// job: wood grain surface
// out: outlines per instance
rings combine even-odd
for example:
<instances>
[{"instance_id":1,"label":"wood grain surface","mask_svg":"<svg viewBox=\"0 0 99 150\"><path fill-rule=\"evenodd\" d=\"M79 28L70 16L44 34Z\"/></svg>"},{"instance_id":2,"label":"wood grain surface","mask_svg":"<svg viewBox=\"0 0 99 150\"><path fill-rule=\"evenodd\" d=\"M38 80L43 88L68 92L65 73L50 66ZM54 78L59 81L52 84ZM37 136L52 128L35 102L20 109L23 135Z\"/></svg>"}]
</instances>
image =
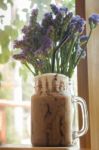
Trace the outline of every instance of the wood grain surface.
<instances>
[{"instance_id":1,"label":"wood grain surface","mask_svg":"<svg viewBox=\"0 0 99 150\"><path fill-rule=\"evenodd\" d=\"M89 94L88 79L88 62L87 58L88 59L86 55L86 58L81 61L78 66L77 72L78 78L77 76L78 82L78 95L86 100L87 105L88 109L89 112ZM82 18L86 19L86 9L85 0L76 0L76 14L80 15ZM90 148L91 148L90 135L90 127L86 135L85 135L80 138L80 143L81 147ZM80 127L81 129L82 121L81 112L79 109L79 117ZM86 30L85 33L86 35ZM88 52L88 49L87 50Z\"/></svg>"},{"instance_id":2,"label":"wood grain surface","mask_svg":"<svg viewBox=\"0 0 99 150\"><path fill-rule=\"evenodd\" d=\"M89 115L90 129L87 135L83 136L81 139L81 147L91 148L93 150L99 150L99 115L98 117L99 111L99 72L99 26L94 30L88 44L87 51L87 55L86 59L79 64L78 71L78 90L79 96L80 96L86 99L87 105L89 109ZM88 17L93 13L98 13L99 15L99 0L90 0L92 1L84 0L76 0L76 12L86 19L88 22ZM87 22L86 31L88 34L89 32L89 27Z\"/></svg>"},{"instance_id":3,"label":"wood grain surface","mask_svg":"<svg viewBox=\"0 0 99 150\"><path fill-rule=\"evenodd\" d=\"M62 147L63 148L59 147L29 147L31 146L25 147L26 146L22 147L18 146L20 147L15 147L7 146L5 147L0 147L0 150L92 150L90 149L85 149L81 148L83 149L70 148Z\"/></svg>"},{"instance_id":4,"label":"wood grain surface","mask_svg":"<svg viewBox=\"0 0 99 150\"><path fill-rule=\"evenodd\" d=\"M89 106L90 122L90 127L91 143L91 149L94 150L99 150L99 26L95 29L94 29L93 33L88 45L88 52L87 50L88 56L88 75L89 97ZM99 14L99 0L92 0L89 2L86 0L86 16L87 20L89 15L90 16L92 13L92 12L97 13ZM89 32L88 27L87 25L87 32Z\"/></svg>"}]
</instances>

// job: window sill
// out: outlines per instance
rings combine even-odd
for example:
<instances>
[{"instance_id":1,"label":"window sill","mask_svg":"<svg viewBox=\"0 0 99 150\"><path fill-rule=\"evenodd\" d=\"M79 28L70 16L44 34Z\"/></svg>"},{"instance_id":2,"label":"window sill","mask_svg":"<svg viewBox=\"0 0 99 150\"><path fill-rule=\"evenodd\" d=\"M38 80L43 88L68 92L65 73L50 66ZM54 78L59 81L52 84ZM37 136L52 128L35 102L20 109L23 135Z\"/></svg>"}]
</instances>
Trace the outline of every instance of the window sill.
<instances>
[{"instance_id":1,"label":"window sill","mask_svg":"<svg viewBox=\"0 0 99 150\"><path fill-rule=\"evenodd\" d=\"M72 148L60 147L36 147L28 146L24 145L26 146L22 145L23 146L17 145L2 145L4 146L0 146L0 150L78 150L75 148L76 149ZM86 149L82 148L79 150L92 150L90 149Z\"/></svg>"}]
</instances>

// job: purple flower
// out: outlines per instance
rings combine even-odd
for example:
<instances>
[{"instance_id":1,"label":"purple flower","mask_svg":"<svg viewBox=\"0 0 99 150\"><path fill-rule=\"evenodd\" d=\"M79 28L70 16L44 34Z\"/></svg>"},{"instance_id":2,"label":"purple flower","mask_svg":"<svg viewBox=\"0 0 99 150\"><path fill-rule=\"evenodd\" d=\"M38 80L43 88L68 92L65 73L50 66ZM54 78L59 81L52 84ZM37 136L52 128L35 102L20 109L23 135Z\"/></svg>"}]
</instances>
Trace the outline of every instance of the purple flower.
<instances>
[{"instance_id":1,"label":"purple flower","mask_svg":"<svg viewBox=\"0 0 99 150\"><path fill-rule=\"evenodd\" d=\"M45 35L46 36L42 37L41 46L36 50L34 54L37 55L43 55L41 54L46 55L49 53L49 49L53 48L52 47L52 41L49 37Z\"/></svg>"},{"instance_id":2,"label":"purple flower","mask_svg":"<svg viewBox=\"0 0 99 150\"><path fill-rule=\"evenodd\" d=\"M68 10L68 8L64 7L59 7L51 3L50 8L51 6L51 11L44 14L44 15L42 19L40 24L37 19L38 15L38 9L33 9L29 18L29 22L24 26L22 30L23 34L23 38L20 40L16 40L14 44L14 48L20 48L22 51L18 54L14 55L13 58L23 61L23 63L31 64L32 67L33 65L33 70L35 74L36 75L40 73L54 72L61 73L68 76L70 78L72 75L76 66L81 58L85 58L86 54L86 46L90 37L91 33L91 30L90 31L88 35L88 36L83 34L85 24L85 20L79 16L78 15L74 16L73 17L73 13ZM95 28L98 23L99 25L99 14L92 14L89 18L90 29ZM26 65L30 71L31 70L28 65ZM60 55L60 58L55 57ZM57 68L61 66L63 67L61 68ZM60 60L57 59L62 59L60 63ZM67 58L65 62L65 57ZM57 66L56 68L54 67Z\"/></svg>"},{"instance_id":3,"label":"purple flower","mask_svg":"<svg viewBox=\"0 0 99 150\"><path fill-rule=\"evenodd\" d=\"M80 45L82 48L86 47L86 45L88 41L89 37L87 35L83 35L81 36L80 37Z\"/></svg>"},{"instance_id":4,"label":"purple flower","mask_svg":"<svg viewBox=\"0 0 99 150\"><path fill-rule=\"evenodd\" d=\"M58 29L59 31L59 29L62 24L62 22L63 18L61 17L63 17L60 11L56 14L56 15L54 19L53 20L53 24L57 31Z\"/></svg>"},{"instance_id":5,"label":"purple flower","mask_svg":"<svg viewBox=\"0 0 99 150\"><path fill-rule=\"evenodd\" d=\"M84 35L80 36L80 42L83 43L87 42L88 38L88 36L87 35Z\"/></svg>"},{"instance_id":6,"label":"purple flower","mask_svg":"<svg viewBox=\"0 0 99 150\"><path fill-rule=\"evenodd\" d=\"M86 57L86 51L81 48L79 44L77 48L77 52L76 52L77 57L79 57L80 56L80 58L84 59ZM82 56L81 53L82 53ZM81 55L81 56L80 55Z\"/></svg>"},{"instance_id":7,"label":"purple flower","mask_svg":"<svg viewBox=\"0 0 99 150\"><path fill-rule=\"evenodd\" d=\"M84 29L85 21L85 20L78 15L72 18L70 26L80 33L82 33Z\"/></svg>"},{"instance_id":8,"label":"purple flower","mask_svg":"<svg viewBox=\"0 0 99 150\"><path fill-rule=\"evenodd\" d=\"M60 7L60 9L59 9L62 15L65 16L66 16L67 12L68 12L68 8L64 7Z\"/></svg>"},{"instance_id":9,"label":"purple flower","mask_svg":"<svg viewBox=\"0 0 99 150\"><path fill-rule=\"evenodd\" d=\"M45 13L44 17L42 21L42 26L47 27L52 24L52 13Z\"/></svg>"},{"instance_id":10,"label":"purple flower","mask_svg":"<svg viewBox=\"0 0 99 150\"><path fill-rule=\"evenodd\" d=\"M45 13L44 17L44 21L49 23L49 26L52 22L52 13Z\"/></svg>"},{"instance_id":11,"label":"purple flower","mask_svg":"<svg viewBox=\"0 0 99 150\"><path fill-rule=\"evenodd\" d=\"M89 22L91 29L95 28L98 23L99 25L99 14L97 14L93 13L89 18Z\"/></svg>"},{"instance_id":12,"label":"purple flower","mask_svg":"<svg viewBox=\"0 0 99 150\"><path fill-rule=\"evenodd\" d=\"M49 26L49 28L47 30L47 35L49 35L52 31L53 33L54 28L53 30L53 26Z\"/></svg>"},{"instance_id":13,"label":"purple flower","mask_svg":"<svg viewBox=\"0 0 99 150\"><path fill-rule=\"evenodd\" d=\"M73 14L72 12L69 12L67 16L69 17L67 18L72 18Z\"/></svg>"},{"instance_id":14,"label":"purple flower","mask_svg":"<svg viewBox=\"0 0 99 150\"><path fill-rule=\"evenodd\" d=\"M17 60L25 61L26 59L26 57L24 53L22 52L23 53L13 55L13 58Z\"/></svg>"},{"instance_id":15,"label":"purple flower","mask_svg":"<svg viewBox=\"0 0 99 150\"><path fill-rule=\"evenodd\" d=\"M22 40L15 40L14 43L13 47L16 48L23 48L24 46L24 41Z\"/></svg>"},{"instance_id":16,"label":"purple flower","mask_svg":"<svg viewBox=\"0 0 99 150\"><path fill-rule=\"evenodd\" d=\"M37 16L38 14L38 9L36 8L37 9L33 9L31 15L33 16Z\"/></svg>"},{"instance_id":17,"label":"purple flower","mask_svg":"<svg viewBox=\"0 0 99 150\"><path fill-rule=\"evenodd\" d=\"M48 27L46 35L53 40L54 38L54 27L53 26L49 26L49 29Z\"/></svg>"},{"instance_id":18,"label":"purple flower","mask_svg":"<svg viewBox=\"0 0 99 150\"><path fill-rule=\"evenodd\" d=\"M22 31L25 35L26 34L29 32L29 27L25 25L22 29Z\"/></svg>"},{"instance_id":19,"label":"purple flower","mask_svg":"<svg viewBox=\"0 0 99 150\"><path fill-rule=\"evenodd\" d=\"M38 9L33 9L31 14L29 23L31 26L35 26L36 24L38 13Z\"/></svg>"},{"instance_id":20,"label":"purple flower","mask_svg":"<svg viewBox=\"0 0 99 150\"><path fill-rule=\"evenodd\" d=\"M38 69L39 67L39 69L44 67L45 65L44 61L42 60L36 60L36 65Z\"/></svg>"},{"instance_id":21,"label":"purple flower","mask_svg":"<svg viewBox=\"0 0 99 150\"><path fill-rule=\"evenodd\" d=\"M45 19L46 18L52 19L52 13L45 13L44 17L45 15Z\"/></svg>"},{"instance_id":22,"label":"purple flower","mask_svg":"<svg viewBox=\"0 0 99 150\"><path fill-rule=\"evenodd\" d=\"M60 7L60 11L65 13L66 14L68 10L68 8L64 7Z\"/></svg>"},{"instance_id":23,"label":"purple flower","mask_svg":"<svg viewBox=\"0 0 99 150\"><path fill-rule=\"evenodd\" d=\"M55 15L59 12L59 9L56 5L52 4L50 5L52 10Z\"/></svg>"}]
</instances>

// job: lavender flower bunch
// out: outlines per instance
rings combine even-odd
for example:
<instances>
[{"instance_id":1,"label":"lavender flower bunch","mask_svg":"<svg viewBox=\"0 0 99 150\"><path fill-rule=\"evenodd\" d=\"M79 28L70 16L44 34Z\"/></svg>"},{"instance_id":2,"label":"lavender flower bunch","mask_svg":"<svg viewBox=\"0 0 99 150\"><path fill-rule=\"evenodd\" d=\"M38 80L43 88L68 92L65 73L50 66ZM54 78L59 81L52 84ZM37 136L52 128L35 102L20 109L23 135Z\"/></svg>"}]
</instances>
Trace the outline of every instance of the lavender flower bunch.
<instances>
[{"instance_id":1,"label":"lavender flower bunch","mask_svg":"<svg viewBox=\"0 0 99 150\"><path fill-rule=\"evenodd\" d=\"M40 24L37 20L38 13L38 9L33 9L30 18L29 23L25 26L22 28L23 36L22 40L16 40L14 43L14 48L18 48L21 49L21 52L17 54L13 55L14 58L21 61L34 75L37 75L45 73L60 73L65 75L71 78L73 74L75 68L78 64L80 60L86 56L86 46L94 28L99 24L99 14L93 14L89 17L89 21L90 29L89 35L84 35L85 21L84 19L77 15L73 17L73 13L68 10L68 8L64 7L58 7L55 5L51 4L50 6L51 8L51 12L45 13L41 22Z\"/></svg>"}]
</instances>

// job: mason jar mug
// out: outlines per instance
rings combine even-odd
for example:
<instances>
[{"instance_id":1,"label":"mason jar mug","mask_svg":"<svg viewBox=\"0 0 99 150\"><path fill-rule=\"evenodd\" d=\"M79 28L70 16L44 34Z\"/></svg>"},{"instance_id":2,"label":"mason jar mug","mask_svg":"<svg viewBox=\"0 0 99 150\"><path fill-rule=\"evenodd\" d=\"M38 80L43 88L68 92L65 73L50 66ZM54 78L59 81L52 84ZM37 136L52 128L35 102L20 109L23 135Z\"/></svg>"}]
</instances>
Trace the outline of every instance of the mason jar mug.
<instances>
[{"instance_id":1,"label":"mason jar mug","mask_svg":"<svg viewBox=\"0 0 99 150\"><path fill-rule=\"evenodd\" d=\"M76 138L80 138L79 137L84 135L88 129L88 116L86 104L85 100L79 97L76 97L72 95L70 88L70 83L69 79L65 75L52 73L49 73L38 76L35 77L35 92L33 95L31 99L31 141L33 146L56 147L66 146L67 147L73 145ZM75 105L77 104L81 107L82 115L82 127L78 132L74 127L74 122L77 111L75 109Z\"/></svg>"}]
</instances>

